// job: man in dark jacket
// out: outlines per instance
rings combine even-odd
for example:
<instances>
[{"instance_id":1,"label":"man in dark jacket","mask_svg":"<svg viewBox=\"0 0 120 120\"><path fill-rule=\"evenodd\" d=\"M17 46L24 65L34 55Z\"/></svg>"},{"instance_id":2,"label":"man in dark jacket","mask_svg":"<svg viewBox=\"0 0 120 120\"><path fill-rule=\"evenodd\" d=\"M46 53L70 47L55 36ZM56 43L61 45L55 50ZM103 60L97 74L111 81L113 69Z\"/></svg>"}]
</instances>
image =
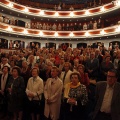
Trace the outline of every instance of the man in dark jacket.
<instances>
[{"instance_id":1,"label":"man in dark jacket","mask_svg":"<svg viewBox=\"0 0 120 120\"><path fill-rule=\"evenodd\" d=\"M107 74L107 81L102 81L97 83L96 86L96 104L93 116L93 120L120 120L120 83L117 82L117 74L116 70L112 69L113 70L109 70Z\"/></svg>"}]
</instances>

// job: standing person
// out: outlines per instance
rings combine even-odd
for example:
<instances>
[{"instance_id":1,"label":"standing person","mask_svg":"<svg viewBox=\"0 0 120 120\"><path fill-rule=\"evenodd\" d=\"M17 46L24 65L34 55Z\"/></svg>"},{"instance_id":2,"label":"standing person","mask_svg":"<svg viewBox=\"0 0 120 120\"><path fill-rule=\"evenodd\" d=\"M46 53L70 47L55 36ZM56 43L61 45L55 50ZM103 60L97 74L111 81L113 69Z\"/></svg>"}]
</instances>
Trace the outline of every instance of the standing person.
<instances>
[{"instance_id":1,"label":"standing person","mask_svg":"<svg viewBox=\"0 0 120 120\"><path fill-rule=\"evenodd\" d=\"M0 99L3 99L4 101L4 102L3 106L0 106L3 113L3 116L1 117L5 117L7 115L8 103L7 96L7 92L6 88L8 83L8 81L11 75L9 74L10 68L7 66L3 66L2 70L2 74L0 76Z\"/></svg>"},{"instance_id":2,"label":"standing person","mask_svg":"<svg viewBox=\"0 0 120 120\"><path fill-rule=\"evenodd\" d=\"M93 116L93 120L120 120L120 83L117 82L117 74L116 70L112 69L108 71L107 76L107 81L102 81L97 83L96 86L96 104Z\"/></svg>"},{"instance_id":3,"label":"standing person","mask_svg":"<svg viewBox=\"0 0 120 120\"><path fill-rule=\"evenodd\" d=\"M49 119L53 120L58 120L59 118L60 109L61 101L61 97L63 85L62 81L58 78L59 70L56 66L53 66L51 71L51 75L52 77L47 79L47 80L44 91L45 101L45 107L44 114L46 118L47 119L51 118Z\"/></svg>"},{"instance_id":4,"label":"standing person","mask_svg":"<svg viewBox=\"0 0 120 120\"><path fill-rule=\"evenodd\" d=\"M64 88L66 84L70 82L70 74L73 72L70 70L71 66L70 62L65 62L64 65L63 69L65 70L61 72L60 77L60 78L63 82L63 83Z\"/></svg>"},{"instance_id":5,"label":"standing person","mask_svg":"<svg viewBox=\"0 0 120 120\"><path fill-rule=\"evenodd\" d=\"M86 71L87 72L90 79L94 79L97 80L98 78L98 73L99 65L99 61L96 57L95 59L95 52L91 52L90 55L90 60L89 58L86 62L86 67L85 65Z\"/></svg>"},{"instance_id":6,"label":"standing person","mask_svg":"<svg viewBox=\"0 0 120 120\"><path fill-rule=\"evenodd\" d=\"M87 104L88 100L88 96L86 88L86 86L80 83L81 79L80 74L77 72L73 72L72 74L71 72L70 78L71 82L67 84L66 84L64 92L64 99L65 105L66 103L64 110L65 108L65 120L85 120L85 113L86 115L85 107L86 109L85 105Z\"/></svg>"},{"instance_id":7,"label":"standing person","mask_svg":"<svg viewBox=\"0 0 120 120\"><path fill-rule=\"evenodd\" d=\"M101 63L100 70L101 74L100 78L102 78L102 80L106 80L107 76L107 72L111 69L114 69L114 65L111 60L111 56L106 56L104 61Z\"/></svg>"},{"instance_id":8,"label":"standing person","mask_svg":"<svg viewBox=\"0 0 120 120\"><path fill-rule=\"evenodd\" d=\"M8 96L8 111L12 112L14 115L14 120L17 120L17 116L19 120L22 120L22 116L23 112L22 113L23 109L23 101L24 103L23 99L24 99L25 86L23 77L20 76L21 72L20 68L16 66L14 67L13 67L12 71L12 75L9 80L7 89L9 93Z\"/></svg>"},{"instance_id":9,"label":"standing person","mask_svg":"<svg viewBox=\"0 0 120 120\"><path fill-rule=\"evenodd\" d=\"M81 78L80 83L86 86L87 90L88 89L90 82L90 80L88 76L88 73L85 73L85 66L81 64L79 64L77 68L77 70L80 74Z\"/></svg>"},{"instance_id":10,"label":"standing person","mask_svg":"<svg viewBox=\"0 0 120 120\"><path fill-rule=\"evenodd\" d=\"M32 77L29 78L27 85L26 91L28 98L31 102L30 103L30 108L32 119L33 120L35 120L36 117L36 120L39 120L40 118L40 109L41 111L40 101L42 96L43 90L43 86L44 88L43 84L43 80L38 76L39 74L39 69L37 67L33 67L35 68L32 68L31 73L32 73Z\"/></svg>"}]
</instances>

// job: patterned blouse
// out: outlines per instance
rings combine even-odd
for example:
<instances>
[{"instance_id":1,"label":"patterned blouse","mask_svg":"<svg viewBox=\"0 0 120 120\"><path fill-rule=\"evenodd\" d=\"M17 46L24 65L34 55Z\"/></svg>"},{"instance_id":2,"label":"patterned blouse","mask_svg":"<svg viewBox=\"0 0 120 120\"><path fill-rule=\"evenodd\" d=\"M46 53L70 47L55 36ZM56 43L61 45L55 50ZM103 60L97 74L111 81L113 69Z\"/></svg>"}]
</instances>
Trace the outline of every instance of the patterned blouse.
<instances>
[{"instance_id":1,"label":"patterned blouse","mask_svg":"<svg viewBox=\"0 0 120 120\"><path fill-rule=\"evenodd\" d=\"M87 93L86 86L82 84L81 83L78 87L74 88L70 88L68 96L71 98L73 98L78 101L82 101L81 102L82 105L86 105L88 101L88 94Z\"/></svg>"}]
</instances>

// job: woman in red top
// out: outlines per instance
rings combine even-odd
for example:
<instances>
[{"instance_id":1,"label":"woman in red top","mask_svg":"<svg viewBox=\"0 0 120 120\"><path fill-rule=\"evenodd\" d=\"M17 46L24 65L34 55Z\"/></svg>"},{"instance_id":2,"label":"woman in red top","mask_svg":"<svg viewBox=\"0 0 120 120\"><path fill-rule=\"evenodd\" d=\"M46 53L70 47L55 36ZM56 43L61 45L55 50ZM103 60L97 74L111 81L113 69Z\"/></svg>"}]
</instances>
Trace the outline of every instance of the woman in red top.
<instances>
[{"instance_id":1,"label":"woman in red top","mask_svg":"<svg viewBox=\"0 0 120 120\"><path fill-rule=\"evenodd\" d=\"M85 71L85 69L84 65L80 64L79 64L77 68L77 70L80 74L81 75L81 79L80 83L83 84L88 88L88 87L90 83L89 76L88 78L88 73L85 73L84 69Z\"/></svg>"}]
</instances>

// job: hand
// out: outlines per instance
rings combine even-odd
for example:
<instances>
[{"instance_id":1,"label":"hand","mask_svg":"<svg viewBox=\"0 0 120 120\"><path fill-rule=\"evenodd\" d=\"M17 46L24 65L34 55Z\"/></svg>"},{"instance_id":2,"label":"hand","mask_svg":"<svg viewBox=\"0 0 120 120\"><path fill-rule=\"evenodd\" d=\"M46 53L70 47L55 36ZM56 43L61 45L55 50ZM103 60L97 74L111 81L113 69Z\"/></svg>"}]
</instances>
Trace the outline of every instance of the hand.
<instances>
[{"instance_id":1,"label":"hand","mask_svg":"<svg viewBox=\"0 0 120 120\"><path fill-rule=\"evenodd\" d=\"M70 98L68 101L68 103L75 105L76 104L76 100L74 98Z\"/></svg>"},{"instance_id":2,"label":"hand","mask_svg":"<svg viewBox=\"0 0 120 120\"><path fill-rule=\"evenodd\" d=\"M13 92L12 91L12 88L8 88L9 93Z\"/></svg>"},{"instance_id":3,"label":"hand","mask_svg":"<svg viewBox=\"0 0 120 120\"><path fill-rule=\"evenodd\" d=\"M47 104L51 104L51 100L49 99L47 99Z\"/></svg>"},{"instance_id":4,"label":"hand","mask_svg":"<svg viewBox=\"0 0 120 120\"><path fill-rule=\"evenodd\" d=\"M33 93L29 93L27 94L29 98L30 97L33 98L34 96L34 94Z\"/></svg>"}]
</instances>

